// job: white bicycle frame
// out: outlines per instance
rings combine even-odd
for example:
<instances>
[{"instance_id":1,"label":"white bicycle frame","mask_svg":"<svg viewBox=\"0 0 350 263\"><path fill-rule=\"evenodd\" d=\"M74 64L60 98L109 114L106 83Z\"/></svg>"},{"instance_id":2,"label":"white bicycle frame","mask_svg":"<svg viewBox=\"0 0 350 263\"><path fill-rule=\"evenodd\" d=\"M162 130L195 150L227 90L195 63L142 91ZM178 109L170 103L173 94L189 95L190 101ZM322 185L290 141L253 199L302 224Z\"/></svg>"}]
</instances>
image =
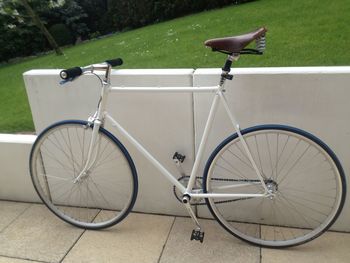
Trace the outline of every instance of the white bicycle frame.
<instances>
[{"instance_id":1,"label":"white bicycle frame","mask_svg":"<svg viewBox=\"0 0 350 263\"><path fill-rule=\"evenodd\" d=\"M235 117L229 109L224 93L224 81L221 81L219 86L205 87L112 87L110 83L110 75L111 67L108 66L102 88L100 100L98 109L92 120L94 124L87 160L84 168L75 181L79 181L93 165L96 159L98 150L93 158L92 151L100 127L105 120L110 121L112 125L123 134L128 141L132 144L174 185L176 186L183 195L187 195L194 198L209 198L258 197L266 197L273 194L268 190L263 178L242 135L238 124ZM195 161L190 175L187 187L183 186L173 175L133 137L106 111L106 105L109 92L130 93L139 92L174 93L201 92L210 93L214 93L214 97L211 106L209 114L197 153L195 157ZM203 156L204 151L214 118L214 117L220 101L222 103L234 128L238 135L241 143L260 182L234 184L230 186L226 185L221 188L223 189L244 187L248 185L261 185L264 190L262 193L251 194L243 193L214 193L216 192L204 193L193 189L200 162ZM218 186L217 190L221 189Z\"/></svg>"}]
</instances>

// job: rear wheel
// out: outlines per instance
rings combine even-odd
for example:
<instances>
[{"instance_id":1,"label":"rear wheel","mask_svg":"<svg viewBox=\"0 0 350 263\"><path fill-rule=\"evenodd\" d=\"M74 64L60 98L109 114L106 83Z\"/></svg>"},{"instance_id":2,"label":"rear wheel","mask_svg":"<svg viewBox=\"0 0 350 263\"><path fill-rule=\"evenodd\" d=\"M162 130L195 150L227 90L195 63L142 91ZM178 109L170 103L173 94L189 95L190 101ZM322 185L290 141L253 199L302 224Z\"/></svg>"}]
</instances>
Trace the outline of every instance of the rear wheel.
<instances>
[{"instance_id":1,"label":"rear wheel","mask_svg":"<svg viewBox=\"0 0 350 263\"><path fill-rule=\"evenodd\" d=\"M46 206L56 215L63 220L78 227L90 229L99 229L111 226L123 220L131 210L136 200L138 185L136 170L133 161L124 146L108 131L101 127L98 132L97 139L92 152L92 156L96 156L95 162L77 182L76 178L81 174L86 162L92 133L92 126L85 121L72 120L56 123L48 127L39 135L32 148L30 156L30 172L35 189Z\"/></svg>"},{"instance_id":2,"label":"rear wheel","mask_svg":"<svg viewBox=\"0 0 350 263\"><path fill-rule=\"evenodd\" d=\"M257 166L264 179L266 185L273 195L269 197L213 198L205 199L212 214L227 231L239 238L256 245L268 247L285 247L299 245L318 237L332 225L340 213L344 204L346 192L345 176L340 163L335 155L326 144L314 136L302 130L282 125L262 125L243 130L242 134ZM233 134L219 145L210 156L205 169L203 190L207 193L246 193L250 194L263 193L264 190L250 162L237 134Z\"/></svg>"}]
</instances>

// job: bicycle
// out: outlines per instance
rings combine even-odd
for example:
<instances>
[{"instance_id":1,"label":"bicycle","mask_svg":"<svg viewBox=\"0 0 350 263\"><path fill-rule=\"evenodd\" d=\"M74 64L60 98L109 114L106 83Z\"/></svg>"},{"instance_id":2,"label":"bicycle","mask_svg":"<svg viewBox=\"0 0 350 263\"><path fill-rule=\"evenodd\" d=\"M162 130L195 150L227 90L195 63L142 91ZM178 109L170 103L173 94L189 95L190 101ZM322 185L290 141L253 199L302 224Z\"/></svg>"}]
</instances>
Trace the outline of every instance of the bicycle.
<instances>
[{"instance_id":1,"label":"bicycle","mask_svg":"<svg viewBox=\"0 0 350 263\"><path fill-rule=\"evenodd\" d=\"M345 203L346 187L344 172L338 159L332 150L322 141L308 132L289 126L268 124L251 127L241 130L234 115L230 110L224 94L226 80L233 80L230 72L232 65L242 54L253 54L260 55L264 53L266 28L263 27L253 32L239 36L207 40L205 45L217 51L228 55L221 74L219 85L211 87L181 87L161 88L149 87L112 87L110 81L111 68L123 64L121 59L108 60L103 63L82 67L77 67L61 71L60 75L64 83L87 73L95 74L101 81L101 92L96 112L87 120L66 120L52 124L41 132L33 145L30 155L30 173L36 191L45 205L57 216L72 225L86 229L100 229L112 226L123 220L133 208L138 193L138 183L137 172L133 161L127 150L115 136L104 128L104 124L107 120L170 181L181 195L178 199L183 203L196 226L191 235L191 239L203 242L204 234L197 217L192 209L192 205L205 202L213 216L223 228L233 235L252 244L267 247L286 247L299 245L310 241L324 233L335 222ZM106 112L106 100L110 92L206 92L213 93L213 99L207 121L190 176L183 176L179 179L174 176L116 121ZM233 126L235 132L219 144L209 157L202 177L197 174L219 101L221 102ZM184 155L176 153L173 158L179 166L185 159ZM256 49L246 48L250 43L256 41ZM104 79L100 78L94 71L104 71ZM197 188L199 180L203 186Z\"/></svg>"}]
</instances>

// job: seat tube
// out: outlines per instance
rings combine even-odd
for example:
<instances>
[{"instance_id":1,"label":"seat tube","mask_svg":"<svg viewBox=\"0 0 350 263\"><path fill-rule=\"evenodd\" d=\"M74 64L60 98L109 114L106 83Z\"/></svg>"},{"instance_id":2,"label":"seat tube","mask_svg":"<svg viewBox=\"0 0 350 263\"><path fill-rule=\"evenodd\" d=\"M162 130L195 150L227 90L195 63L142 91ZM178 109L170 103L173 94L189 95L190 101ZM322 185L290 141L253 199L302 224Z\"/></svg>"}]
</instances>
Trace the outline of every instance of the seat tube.
<instances>
[{"instance_id":1,"label":"seat tube","mask_svg":"<svg viewBox=\"0 0 350 263\"><path fill-rule=\"evenodd\" d=\"M209 114L205 127L199 147L194 164L192 170L188 184L186 189L186 193L191 193L192 189L194 185L199 166L205 147L212 125L215 114L215 113L217 109L219 98L219 93L221 93L220 88L216 93L213 99L212 106L211 106Z\"/></svg>"}]
</instances>

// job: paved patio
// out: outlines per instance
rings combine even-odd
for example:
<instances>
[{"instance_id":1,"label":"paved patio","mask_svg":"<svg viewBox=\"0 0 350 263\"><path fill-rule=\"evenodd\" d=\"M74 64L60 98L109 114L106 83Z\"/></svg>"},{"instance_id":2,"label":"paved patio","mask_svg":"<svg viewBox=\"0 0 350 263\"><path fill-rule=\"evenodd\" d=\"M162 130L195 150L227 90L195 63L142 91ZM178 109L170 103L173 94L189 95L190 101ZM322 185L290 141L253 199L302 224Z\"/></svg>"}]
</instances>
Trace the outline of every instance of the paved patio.
<instances>
[{"instance_id":1,"label":"paved patio","mask_svg":"<svg viewBox=\"0 0 350 263\"><path fill-rule=\"evenodd\" d=\"M350 254L350 234L330 232L308 244L290 249L276 250L258 248L242 242L226 233L215 221L207 220L201 221L205 228L206 236L203 244L189 240L193 224L189 218L133 213L117 226L101 231L87 231L68 225L51 214L46 207L40 204L36 204L0 201L0 263L6 262L13 263L40 262L97 262L150 263L213 262L217 263L234 262L261 262L265 263L278 262L349 262Z\"/></svg>"}]
</instances>

